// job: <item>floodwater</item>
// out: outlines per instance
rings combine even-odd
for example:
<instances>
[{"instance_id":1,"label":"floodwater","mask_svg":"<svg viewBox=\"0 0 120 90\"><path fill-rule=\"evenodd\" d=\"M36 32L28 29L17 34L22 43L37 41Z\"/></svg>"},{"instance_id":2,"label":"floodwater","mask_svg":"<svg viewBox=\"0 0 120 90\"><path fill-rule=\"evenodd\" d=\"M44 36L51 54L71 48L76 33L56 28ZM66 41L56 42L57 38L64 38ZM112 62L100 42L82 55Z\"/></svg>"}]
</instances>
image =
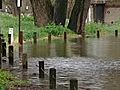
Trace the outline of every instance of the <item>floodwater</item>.
<instances>
[{"instance_id":1,"label":"floodwater","mask_svg":"<svg viewBox=\"0 0 120 90\"><path fill-rule=\"evenodd\" d=\"M111 37L99 38L88 38L84 39L76 38L69 39L65 44L64 41L59 39L51 41L51 43L49 43L45 40L43 40L39 41L36 45L29 42L24 44L23 51L24 52L28 54L28 65L29 67L27 73L26 71L24 72L20 70L19 69L14 71L15 74L19 76L22 75L21 77L32 81L33 84L38 85L44 85L48 86L49 84L48 78L49 72L49 68L56 68L57 72L57 87L59 87L60 86L64 88L59 88L56 90L69 90L69 80L73 78L77 78L79 85L79 90L120 90L120 39L119 37L117 38L113 36L109 36ZM45 73L46 79L42 80L38 78L38 61L39 61L44 59L45 63ZM15 56L16 62L18 62L18 53L15 53ZM16 63L16 68L18 68L22 65L19 63ZM14 51L17 52L17 50Z\"/></svg>"}]
</instances>

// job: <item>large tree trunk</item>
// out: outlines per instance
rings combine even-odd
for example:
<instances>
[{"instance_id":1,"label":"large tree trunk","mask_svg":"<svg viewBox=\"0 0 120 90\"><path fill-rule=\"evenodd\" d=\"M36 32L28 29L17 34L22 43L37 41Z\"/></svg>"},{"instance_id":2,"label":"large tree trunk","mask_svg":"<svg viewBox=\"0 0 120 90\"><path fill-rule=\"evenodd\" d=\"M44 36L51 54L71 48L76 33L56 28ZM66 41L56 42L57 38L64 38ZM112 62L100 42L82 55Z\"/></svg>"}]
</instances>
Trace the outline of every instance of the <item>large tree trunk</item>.
<instances>
[{"instance_id":1,"label":"large tree trunk","mask_svg":"<svg viewBox=\"0 0 120 90\"><path fill-rule=\"evenodd\" d=\"M67 9L67 4L68 0L57 0L55 1L54 12L54 21L56 25L60 24L64 26L65 24L66 17Z\"/></svg>"},{"instance_id":2,"label":"large tree trunk","mask_svg":"<svg viewBox=\"0 0 120 90\"><path fill-rule=\"evenodd\" d=\"M75 32L77 32L77 24L79 15L81 12L83 8L83 1L85 0L76 0L72 11L71 14L70 20L69 21L68 28L74 31Z\"/></svg>"},{"instance_id":3,"label":"large tree trunk","mask_svg":"<svg viewBox=\"0 0 120 90\"><path fill-rule=\"evenodd\" d=\"M89 0L84 0L83 5L84 3L84 5L81 15L80 13L80 18L78 24L79 22L78 33L81 34L84 38L85 33L84 28L85 30L84 26L85 28L85 24L88 13L89 8L90 4L91 1Z\"/></svg>"},{"instance_id":4,"label":"large tree trunk","mask_svg":"<svg viewBox=\"0 0 120 90\"><path fill-rule=\"evenodd\" d=\"M30 0L32 6L34 18L34 22L36 26L42 26L46 25L52 21L53 14L53 10L52 5L50 0Z\"/></svg>"}]
</instances>

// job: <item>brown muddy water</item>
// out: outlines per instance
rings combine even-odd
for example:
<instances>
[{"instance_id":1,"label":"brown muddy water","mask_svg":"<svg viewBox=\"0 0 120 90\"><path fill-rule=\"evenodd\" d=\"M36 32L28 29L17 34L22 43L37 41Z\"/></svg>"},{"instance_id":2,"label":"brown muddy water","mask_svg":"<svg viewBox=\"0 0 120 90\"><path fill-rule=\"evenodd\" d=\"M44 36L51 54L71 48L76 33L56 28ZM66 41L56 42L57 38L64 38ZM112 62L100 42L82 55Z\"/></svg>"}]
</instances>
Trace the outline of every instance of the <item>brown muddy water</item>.
<instances>
[{"instance_id":1,"label":"brown muddy water","mask_svg":"<svg viewBox=\"0 0 120 90\"><path fill-rule=\"evenodd\" d=\"M15 51L15 57L16 63L14 67L13 73L17 75L18 77L29 80L35 85L41 85L48 86L49 82L48 78L49 72L48 73L49 68L56 68L57 72L57 86L58 88L55 90L69 90L69 81L71 78L75 78L78 80L79 86L79 90L88 90L86 89L93 90L120 90L120 38L115 38L117 37L109 36L111 37L102 38L96 39L98 38L87 38L83 40L84 39L77 38L73 38L67 41L65 44L63 40L56 39L58 40L54 40L50 43L49 43L45 40L40 41L35 45L30 42L24 44L24 47L23 52L28 54L28 65L29 67L27 71L23 71L19 68L21 68L21 64L19 58L18 49L16 46ZM45 64L45 79L39 79L38 76L38 61L41 61L39 60L44 60ZM63 88L59 88L59 87L61 87ZM43 89L41 90L46 90L44 89Z\"/></svg>"}]
</instances>

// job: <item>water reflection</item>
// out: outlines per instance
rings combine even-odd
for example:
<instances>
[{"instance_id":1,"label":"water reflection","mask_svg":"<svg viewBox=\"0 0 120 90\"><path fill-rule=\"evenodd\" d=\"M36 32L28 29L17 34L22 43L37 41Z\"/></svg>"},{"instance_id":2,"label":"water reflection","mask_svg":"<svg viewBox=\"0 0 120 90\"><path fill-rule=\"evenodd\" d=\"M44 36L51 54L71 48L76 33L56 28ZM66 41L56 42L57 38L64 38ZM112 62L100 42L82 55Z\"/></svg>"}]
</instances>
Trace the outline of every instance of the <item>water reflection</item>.
<instances>
[{"instance_id":1,"label":"water reflection","mask_svg":"<svg viewBox=\"0 0 120 90\"><path fill-rule=\"evenodd\" d=\"M87 46L85 39L79 38L75 38L71 40L72 45L71 43L71 49L73 54L79 56L85 56L83 57L87 56L87 49L86 44Z\"/></svg>"},{"instance_id":2,"label":"water reflection","mask_svg":"<svg viewBox=\"0 0 120 90\"><path fill-rule=\"evenodd\" d=\"M58 39L57 40L53 40L52 42L41 41L37 44L33 44L27 43L25 46L26 52L29 52L27 53L31 55L28 56L33 57L45 57L43 58L48 57L64 57L79 56L87 56L87 52L86 43L85 39L77 38L73 38L75 39L71 39L69 42L65 42Z\"/></svg>"},{"instance_id":3,"label":"water reflection","mask_svg":"<svg viewBox=\"0 0 120 90\"><path fill-rule=\"evenodd\" d=\"M48 80L45 79L44 81L38 79L38 61L43 60L45 61L45 65L46 73L48 73L49 68L53 67L57 69L57 85L60 86L67 87L66 90L69 90L69 80L72 78L77 78L79 81L79 90L84 90L88 89L93 90L119 90L120 88L120 82L119 78L120 74L120 49L119 44L120 46L120 38L110 37L106 37L108 38L98 38L100 39L94 38L88 38L84 39L78 38L73 38L69 40L65 43L64 41L58 39L56 40L51 41L50 43L44 40L40 41L36 44L33 44L29 42L24 45L24 52L27 52L28 56L30 57L28 61L29 62L29 66L27 75L28 75L30 80L32 80L34 84L42 84L39 82L44 82L48 84ZM23 74L22 78L24 79L25 77L27 80L26 73L24 72L22 72ZM31 75L35 75L36 76L31 76ZM62 89L65 90L65 88Z\"/></svg>"}]
</instances>

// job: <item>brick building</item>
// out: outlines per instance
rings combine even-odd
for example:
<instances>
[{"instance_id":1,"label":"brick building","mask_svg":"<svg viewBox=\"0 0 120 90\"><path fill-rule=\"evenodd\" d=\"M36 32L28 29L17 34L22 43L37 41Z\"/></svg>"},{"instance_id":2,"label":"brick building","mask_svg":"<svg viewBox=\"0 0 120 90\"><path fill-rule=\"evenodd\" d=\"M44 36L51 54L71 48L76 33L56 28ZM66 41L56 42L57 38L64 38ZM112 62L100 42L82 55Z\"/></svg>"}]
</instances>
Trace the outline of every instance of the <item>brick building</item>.
<instances>
[{"instance_id":1,"label":"brick building","mask_svg":"<svg viewBox=\"0 0 120 90\"><path fill-rule=\"evenodd\" d=\"M89 22L93 21L98 22L110 23L114 23L116 21L120 19L120 0L92 0L91 3L91 5L89 9L87 21Z\"/></svg>"}]
</instances>

